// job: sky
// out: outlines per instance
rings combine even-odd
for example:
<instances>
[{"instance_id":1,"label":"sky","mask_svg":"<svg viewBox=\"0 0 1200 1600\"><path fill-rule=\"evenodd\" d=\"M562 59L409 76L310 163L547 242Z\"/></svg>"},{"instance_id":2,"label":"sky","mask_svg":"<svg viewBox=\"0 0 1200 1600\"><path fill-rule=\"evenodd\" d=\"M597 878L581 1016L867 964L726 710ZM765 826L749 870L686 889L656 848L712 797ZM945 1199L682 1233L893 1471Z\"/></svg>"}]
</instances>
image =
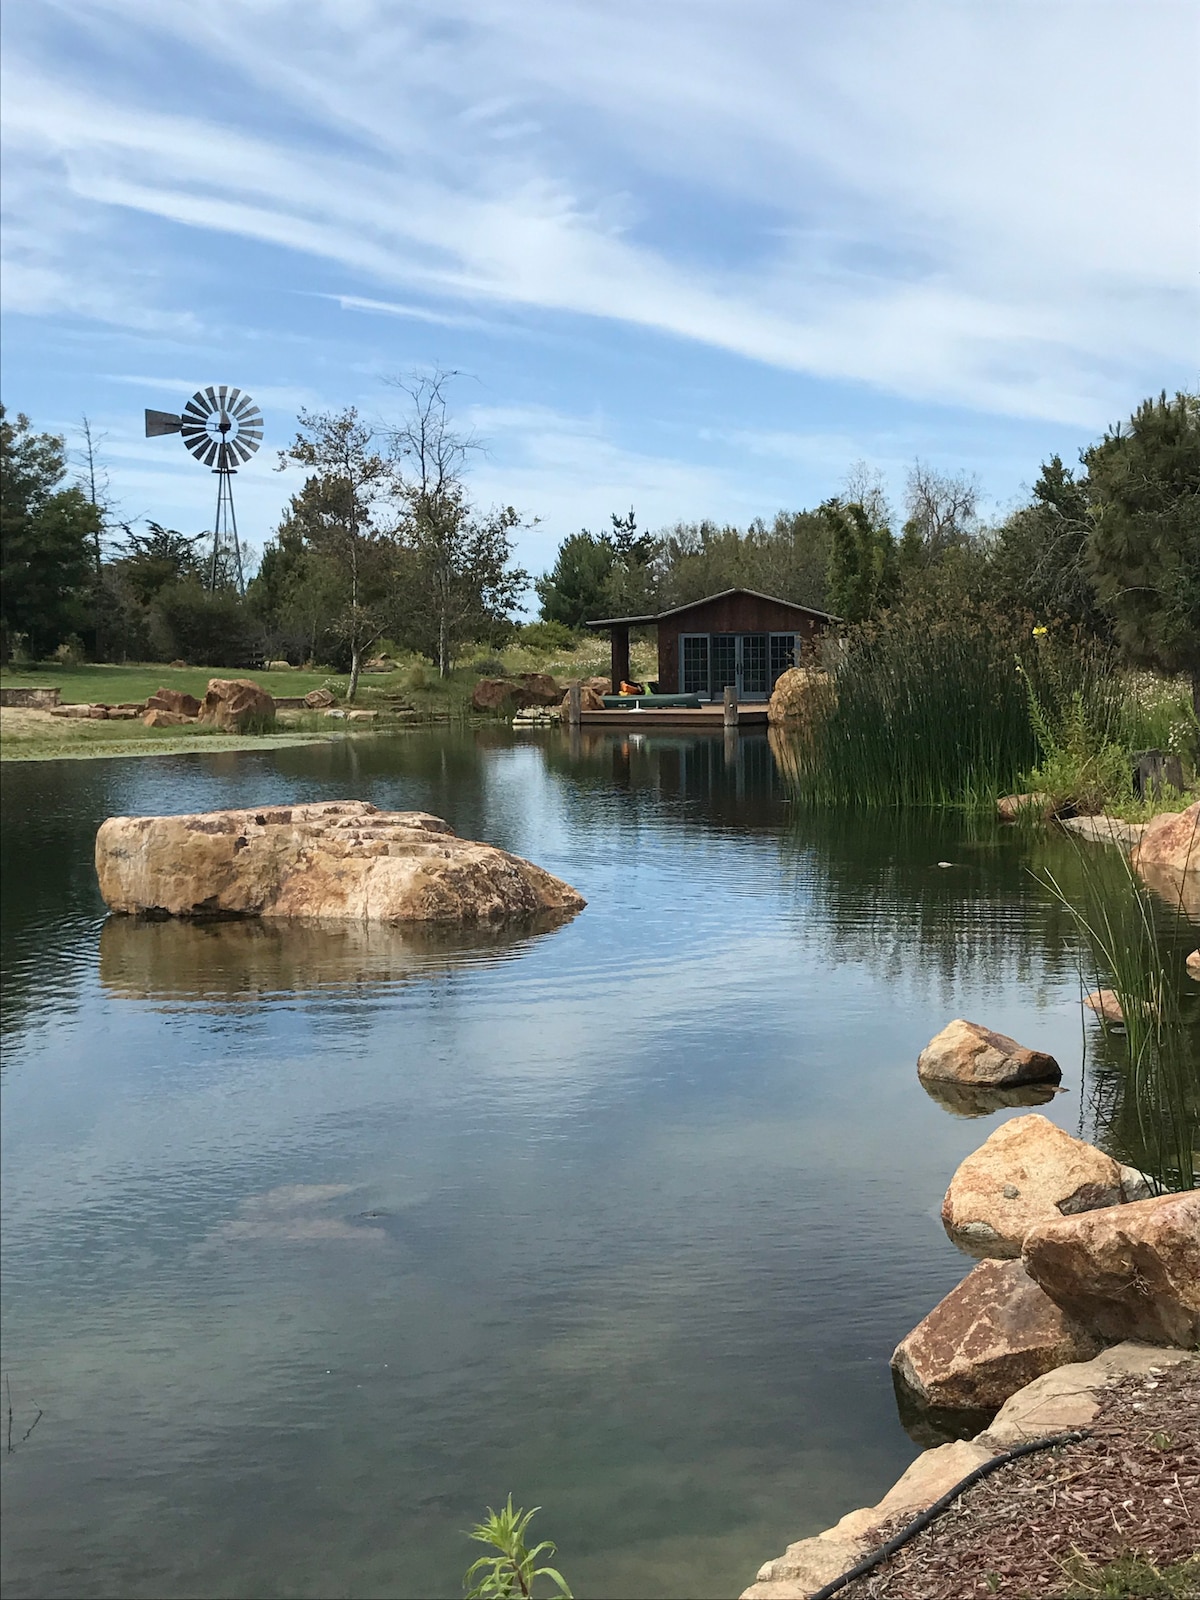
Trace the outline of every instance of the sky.
<instances>
[{"instance_id":1,"label":"sky","mask_svg":"<svg viewBox=\"0 0 1200 1600\"><path fill-rule=\"evenodd\" d=\"M443 0L5 0L2 16L3 403L75 443L84 413L99 436L117 514L197 531L211 526L214 484L174 437L144 439L143 408L178 411L197 387L224 382L249 390L265 413L265 445L235 482L241 531L261 548L300 478L274 470L300 409L357 409L382 430L404 412L399 379L448 369L454 417L486 445L471 467L474 498L522 511L521 563L542 572L563 536L633 507L643 528L706 517L738 523L820 503L865 461L898 500L912 460L974 476L993 515L1017 503L1050 453L1068 460L1149 394L1197 384L1197 202L1200 197L1200 8L1191 0Z\"/></svg>"}]
</instances>

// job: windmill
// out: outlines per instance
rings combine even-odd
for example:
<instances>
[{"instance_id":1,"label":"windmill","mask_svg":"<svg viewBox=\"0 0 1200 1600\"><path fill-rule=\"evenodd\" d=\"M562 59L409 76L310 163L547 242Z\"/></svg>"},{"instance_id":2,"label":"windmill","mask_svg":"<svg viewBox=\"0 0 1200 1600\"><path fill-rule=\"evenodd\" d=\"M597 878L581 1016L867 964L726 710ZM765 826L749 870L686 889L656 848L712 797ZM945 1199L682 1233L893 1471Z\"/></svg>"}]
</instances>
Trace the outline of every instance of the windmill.
<instances>
[{"instance_id":1,"label":"windmill","mask_svg":"<svg viewBox=\"0 0 1200 1600\"><path fill-rule=\"evenodd\" d=\"M144 430L148 438L180 433L190 454L218 476L217 498L208 586L215 591L224 570L231 571L239 592L245 589L232 488L232 476L257 450L262 438L262 414L249 396L237 388L220 385L195 392L179 415L146 409Z\"/></svg>"}]
</instances>

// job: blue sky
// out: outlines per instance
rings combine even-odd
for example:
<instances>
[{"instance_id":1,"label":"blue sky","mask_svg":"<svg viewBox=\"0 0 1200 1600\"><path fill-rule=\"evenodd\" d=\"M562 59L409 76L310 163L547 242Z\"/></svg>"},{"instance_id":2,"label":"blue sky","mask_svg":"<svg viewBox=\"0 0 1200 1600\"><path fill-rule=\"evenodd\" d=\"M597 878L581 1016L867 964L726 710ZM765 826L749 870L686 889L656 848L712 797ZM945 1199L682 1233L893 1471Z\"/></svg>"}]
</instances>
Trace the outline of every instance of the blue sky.
<instances>
[{"instance_id":1,"label":"blue sky","mask_svg":"<svg viewBox=\"0 0 1200 1600\"><path fill-rule=\"evenodd\" d=\"M211 523L211 481L174 438L143 439L142 407L178 410L195 387L221 381L248 388L266 413L265 449L238 477L239 522L260 547L298 479L271 470L300 407L354 406L382 424L402 408L391 379L437 366L459 370L452 403L489 449L472 471L477 499L512 503L540 523L520 536L523 563L542 571L562 536L634 504L643 527L706 515L736 521L820 502L864 459L898 492L914 455L944 470L975 472L987 504L1009 506L1053 450L1067 457L1151 392L1197 381L1198 7L1184 0L423 0L7 0L3 9L3 400L42 426L71 433L85 411L99 431L119 511L198 531Z\"/></svg>"}]
</instances>

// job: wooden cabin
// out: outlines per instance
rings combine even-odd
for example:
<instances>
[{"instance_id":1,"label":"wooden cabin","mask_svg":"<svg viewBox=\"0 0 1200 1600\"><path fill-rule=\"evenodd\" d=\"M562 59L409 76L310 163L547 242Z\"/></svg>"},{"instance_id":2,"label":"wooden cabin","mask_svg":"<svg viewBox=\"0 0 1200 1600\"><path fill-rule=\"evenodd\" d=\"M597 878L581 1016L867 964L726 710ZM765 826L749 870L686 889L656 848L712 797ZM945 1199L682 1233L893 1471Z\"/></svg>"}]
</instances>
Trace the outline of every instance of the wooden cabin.
<instances>
[{"instance_id":1,"label":"wooden cabin","mask_svg":"<svg viewBox=\"0 0 1200 1600\"><path fill-rule=\"evenodd\" d=\"M738 703L767 701L778 677L812 651L819 636L839 619L819 610L744 589L734 588L657 614L595 620L585 624L589 629L610 631L612 687L614 695L630 674L629 631L636 627L656 627L658 640L658 692L664 694L695 694L703 701L722 701L725 686L734 686Z\"/></svg>"}]
</instances>

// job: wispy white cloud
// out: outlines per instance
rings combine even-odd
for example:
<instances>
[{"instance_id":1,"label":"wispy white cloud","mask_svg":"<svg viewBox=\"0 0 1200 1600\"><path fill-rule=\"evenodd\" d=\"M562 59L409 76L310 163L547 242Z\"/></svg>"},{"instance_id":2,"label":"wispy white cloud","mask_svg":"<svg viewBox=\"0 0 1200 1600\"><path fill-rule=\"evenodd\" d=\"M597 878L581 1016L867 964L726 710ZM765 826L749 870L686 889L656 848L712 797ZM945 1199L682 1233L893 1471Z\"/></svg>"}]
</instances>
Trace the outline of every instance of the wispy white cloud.
<instances>
[{"instance_id":1,"label":"wispy white cloud","mask_svg":"<svg viewBox=\"0 0 1200 1600\"><path fill-rule=\"evenodd\" d=\"M122 211L297 252L409 293L609 319L819 377L854 380L915 399L1093 423L1147 373L1172 367L1189 337L1195 249L1181 195L1196 192L1195 142L1181 136L1197 17L1186 3L1093 8L1084 28L1077 8L858 3L834 8L759 0L724 5L418 0L401 14L382 1L165 9L146 0L63 0L54 13L111 38L136 30L146 51L183 51L196 80L241 79L247 111L227 97L220 117L172 108L167 85L113 78L91 90L52 57L33 26L21 37L5 104L9 144L57 174L57 192L102 215ZM49 309L71 295L70 268L51 258L19 287L25 309ZM363 295L338 296L344 305L436 321L456 314ZM21 197L36 233L37 200Z\"/></svg>"}]
</instances>

